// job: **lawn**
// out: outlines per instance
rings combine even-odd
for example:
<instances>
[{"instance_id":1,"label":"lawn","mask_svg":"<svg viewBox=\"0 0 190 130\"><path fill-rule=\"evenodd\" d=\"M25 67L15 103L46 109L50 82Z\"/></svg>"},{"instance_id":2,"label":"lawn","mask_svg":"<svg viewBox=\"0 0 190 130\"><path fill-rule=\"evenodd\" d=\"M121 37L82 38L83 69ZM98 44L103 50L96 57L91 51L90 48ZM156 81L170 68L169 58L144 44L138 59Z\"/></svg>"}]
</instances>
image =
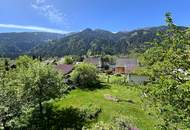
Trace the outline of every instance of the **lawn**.
<instances>
[{"instance_id":1,"label":"lawn","mask_svg":"<svg viewBox=\"0 0 190 130\"><path fill-rule=\"evenodd\" d=\"M125 86L113 84L109 85L107 84L105 88L93 90L94 91L86 90L76 89L72 91L64 98L59 101L55 102L55 104L54 105L61 109L62 108L71 106L78 107L82 107L88 105L92 105L98 107L100 107L102 110L98 117L98 121L108 122L112 122L111 121L112 118L117 115L121 115L125 116L134 122L135 125L141 130L156 130L155 126L157 122L158 122L156 117L149 116L148 112L147 112L142 109L143 104L141 102L141 92L139 89L128 87L130 86ZM115 102L107 99L105 98L105 94L107 94L118 97L119 99L126 100L132 100L134 103L123 101L119 102Z\"/></svg>"}]
</instances>

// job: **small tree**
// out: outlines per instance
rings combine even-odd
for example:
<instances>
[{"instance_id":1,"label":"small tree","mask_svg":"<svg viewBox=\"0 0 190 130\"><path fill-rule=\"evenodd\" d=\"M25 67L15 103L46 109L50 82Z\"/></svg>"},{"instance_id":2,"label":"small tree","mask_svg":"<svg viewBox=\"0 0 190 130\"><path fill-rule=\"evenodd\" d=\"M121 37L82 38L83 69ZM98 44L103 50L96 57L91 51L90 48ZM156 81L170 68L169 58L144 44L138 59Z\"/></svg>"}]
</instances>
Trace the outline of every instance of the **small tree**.
<instances>
[{"instance_id":1,"label":"small tree","mask_svg":"<svg viewBox=\"0 0 190 130\"><path fill-rule=\"evenodd\" d=\"M116 60L116 56L106 55L102 57L102 61L106 63L114 64Z\"/></svg>"},{"instance_id":2,"label":"small tree","mask_svg":"<svg viewBox=\"0 0 190 130\"><path fill-rule=\"evenodd\" d=\"M65 56L63 61L65 65L66 64L73 64L73 62L74 62L72 57L70 56Z\"/></svg>"},{"instance_id":3,"label":"small tree","mask_svg":"<svg viewBox=\"0 0 190 130\"><path fill-rule=\"evenodd\" d=\"M42 103L47 100L56 98L57 97L61 96L62 92L61 90L63 90L65 86L63 83L63 79L61 75L57 72L50 66L42 63L36 60L32 60L31 58L27 57L20 57L17 61L17 69L15 70L17 73L18 80L22 83L23 93L22 98L23 102L25 102L31 105L31 106L35 106L37 105L39 106L40 120L41 122L43 119L43 112Z\"/></svg>"},{"instance_id":4,"label":"small tree","mask_svg":"<svg viewBox=\"0 0 190 130\"><path fill-rule=\"evenodd\" d=\"M83 63L76 65L74 70L71 74L71 80L78 85L79 85L80 88L90 88L95 86L96 84L97 86L98 80L98 72L95 66L91 64Z\"/></svg>"}]
</instances>

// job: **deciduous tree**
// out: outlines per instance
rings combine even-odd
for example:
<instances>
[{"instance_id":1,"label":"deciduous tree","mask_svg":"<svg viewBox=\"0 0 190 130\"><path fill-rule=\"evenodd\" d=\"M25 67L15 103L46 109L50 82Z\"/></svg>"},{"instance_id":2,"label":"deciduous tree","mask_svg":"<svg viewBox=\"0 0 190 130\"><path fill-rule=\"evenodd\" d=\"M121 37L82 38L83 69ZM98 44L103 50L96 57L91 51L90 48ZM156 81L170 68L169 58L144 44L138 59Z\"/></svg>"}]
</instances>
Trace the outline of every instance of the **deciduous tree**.
<instances>
[{"instance_id":1,"label":"deciduous tree","mask_svg":"<svg viewBox=\"0 0 190 130\"><path fill-rule=\"evenodd\" d=\"M91 64L83 63L76 65L74 70L71 74L71 78L74 82L75 83L78 85L80 86L78 87L85 88L90 88L95 87L96 84L97 86L98 80L98 72L95 66Z\"/></svg>"},{"instance_id":2,"label":"deciduous tree","mask_svg":"<svg viewBox=\"0 0 190 130\"><path fill-rule=\"evenodd\" d=\"M189 69L190 69L189 50L190 40L189 35L187 30L182 29L174 24L172 19L170 13L166 13L166 20L168 28L168 32L160 34L161 42L157 41L153 42L154 47L147 50L144 55L144 60L147 67L147 73L152 79L150 84L146 87L146 91L148 95L154 104L158 107L159 111L159 115L164 119L164 124L162 128L165 129L177 129L182 127L190 128L189 121L190 123L190 115L189 117L190 107L189 105L190 101L190 93L189 95L190 90Z\"/></svg>"}]
</instances>

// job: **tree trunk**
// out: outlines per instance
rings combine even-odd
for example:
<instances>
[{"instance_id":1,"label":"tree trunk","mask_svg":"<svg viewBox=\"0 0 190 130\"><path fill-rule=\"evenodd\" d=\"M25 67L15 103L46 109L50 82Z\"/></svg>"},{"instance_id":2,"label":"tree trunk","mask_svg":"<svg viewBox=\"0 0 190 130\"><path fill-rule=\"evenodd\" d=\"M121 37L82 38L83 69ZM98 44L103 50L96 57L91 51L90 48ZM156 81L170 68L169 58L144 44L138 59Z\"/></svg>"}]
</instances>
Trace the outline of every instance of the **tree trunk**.
<instances>
[{"instance_id":1,"label":"tree trunk","mask_svg":"<svg viewBox=\"0 0 190 130\"><path fill-rule=\"evenodd\" d=\"M4 130L9 130L9 127L6 127L6 121L4 120L2 120Z\"/></svg>"},{"instance_id":2,"label":"tree trunk","mask_svg":"<svg viewBox=\"0 0 190 130\"><path fill-rule=\"evenodd\" d=\"M40 120L39 119L40 123L39 126L42 130L44 127L44 123L43 112L43 108L42 103L43 102L39 101L39 112L40 116L39 114Z\"/></svg>"},{"instance_id":3,"label":"tree trunk","mask_svg":"<svg viewBox=\"0 0 190 130\"><path fill-rule=\"evenodd\" d=\"M6 130L6 123L3 119L2 121L4 130Z\"/></svg>"},{"instance_id":4,"label":"tree trunk","mask_svg":"<svg viewBox=\"0 0 190 130\"><path fill-rule=\"evenodd\" d=\"M43 119L43 109L41 101L39 103L39 109L40 115L40 119Z\"/></svg>"}]
</instances>

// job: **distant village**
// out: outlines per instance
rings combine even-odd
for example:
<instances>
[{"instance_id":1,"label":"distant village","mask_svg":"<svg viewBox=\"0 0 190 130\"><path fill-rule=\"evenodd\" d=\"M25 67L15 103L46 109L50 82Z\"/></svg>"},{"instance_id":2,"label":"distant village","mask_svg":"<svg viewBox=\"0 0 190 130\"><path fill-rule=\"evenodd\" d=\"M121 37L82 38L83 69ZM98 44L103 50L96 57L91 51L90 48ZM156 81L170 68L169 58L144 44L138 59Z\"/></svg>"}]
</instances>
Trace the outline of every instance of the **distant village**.
<instances>
[{"instance_id":1,"label":"distant village","mask_svg":"<svg viewBox=\"0 0 190 130\"><path fill-rule=\"evenodd\" d=\"M103 58L99 56L95 57L96 56L89 56L91 57L86 57L81 60L82 61L73 62L72 64L68 64L60 62L58 61L61 59L54 59L50 60L50 59L44 61L44 63L49 64L51 64L56 67L54 68L58 71L64 74L64 75L68 75L74 70L74 66L83 62L91 64L96 66L100 72L113 75L122 75L126 76L127 80L127 82L132 83L138 84L142 84L148 80L148 77L141 75L137 75L135 72L136 69L141 67L140 66L137 58L118 57L112 62L103 60Z\"/></svg>"}]
</instances>

